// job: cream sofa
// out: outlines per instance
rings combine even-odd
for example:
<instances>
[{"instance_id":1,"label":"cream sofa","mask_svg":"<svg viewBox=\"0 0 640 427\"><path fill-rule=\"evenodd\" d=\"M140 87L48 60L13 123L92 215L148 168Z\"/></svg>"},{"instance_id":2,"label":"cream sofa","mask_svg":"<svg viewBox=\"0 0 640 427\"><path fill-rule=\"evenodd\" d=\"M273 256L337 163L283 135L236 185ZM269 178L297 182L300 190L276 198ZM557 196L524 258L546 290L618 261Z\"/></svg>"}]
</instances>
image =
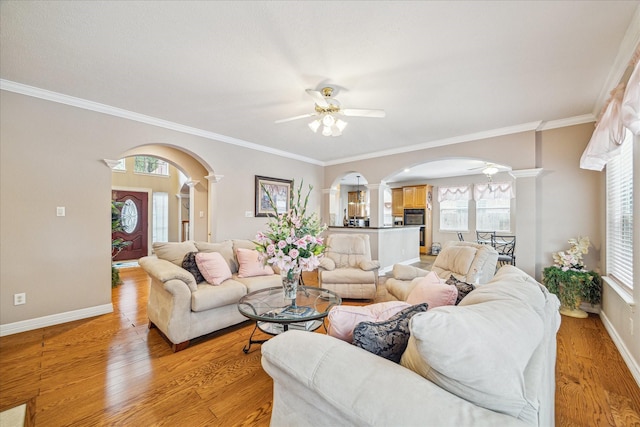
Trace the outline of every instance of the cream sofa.
<instances>
[{"instance_id":1,"label":"cream sofa","mask_svg":"<svg viewBox=\"0 0 640 427\"><path fill-rule=\"evenodd\" d=\"M240 323L247 320L237 309L238 300L249 292L282 285L280 274L275 274L252 277L238 277L239 264L236 254L238 248L255 249L255 244L248 240L228 240L220 243L195 242L191 241L185 242L154 244L155 255L144 257L139 260L139 264L151 278L151 282L147 309L150 328L157 327L171 343L174 351L179 351L187 347L191 339ZM181 267L185 255L190 252L219 252L227 263L233 276L216 287L205 282L196 283L194 275Z\"/></svg>"},{"instance_id":2,"label":"cream sofa","mask_svg":"<svg viewBox=\"0 0 640 427\"><path fill-rule=\"evenodd\" d=\"M262 346L262 366L274 381L274 395L271 426L492 426L554 426L556 335L560 322L558 299L525 273L513 266L503 266L489 283L479 286L456 306L442 306L416 314L409 320L410 337L400 365L333 337L317 333L290 331L273 338Z\"/></svg>"},{"instance_id":3,"label":"cream sofa","mask_svg":"<svg viewBox=\"0 0 640 427\"><path fill-rule=\"evenodd\" d=\"M485 284L495 275L498 256L497 251L489 245L484 245L471 242L455 241L450 241L445 243L441 251L436 258L431 268L441 279L446 280L453 276L460 281L475 284ZM426 275L429 271L411 266L397 264L393 266L392 277L386 279L387 299L405 301L419 280Z\"/></svg>"}]
</instances>

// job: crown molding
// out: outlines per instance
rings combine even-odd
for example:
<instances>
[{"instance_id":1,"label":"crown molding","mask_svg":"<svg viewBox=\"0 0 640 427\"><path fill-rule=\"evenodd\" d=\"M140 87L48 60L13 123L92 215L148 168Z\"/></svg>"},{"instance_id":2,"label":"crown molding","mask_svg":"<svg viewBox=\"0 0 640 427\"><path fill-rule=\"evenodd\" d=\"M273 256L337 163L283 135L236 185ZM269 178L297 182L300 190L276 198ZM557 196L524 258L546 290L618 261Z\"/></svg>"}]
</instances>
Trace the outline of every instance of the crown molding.
<instances>
[{"instance_id":1,"label":"crown molding","mask_svg":"<svg viewBox=\"0 0 640 427\"><path fill-rule=\"evenodd\" d=\"M105 114L151 125L175 131L200 137L246 148L321 166L323 166L323 162L284 151L271 148L239 139L168 121L107 105L23 84L3 79L0 79L0 89L45 100Z\"/></svg>"},{"instance_id":2,"label":"crown molding","mask_svg":"<svg viewBox=\"0 0 640 427\"><path fill-rule=\"evenodd\" d=\"M592 113L588 113L580 116L576 116L568 118L556 120L542 122L540 126L535 130L540 131L549 130L564 127L572 126L586 123L595 122L596 118Z\"/></svg>"},{"instance_id":3,"label":"crown molding","mask_svg":"<svg viewBox=\"0 0 640 427\"><path fill-rule=\"evenodd\" d=\"M249 142L235 138L187 126L99 103L3 79L0 79L0 90L3 90L92 111L143 123L167 129L253 150L267 153L323 167L376 158L443 146L496 137L530 131L539 131L592 122L596 121L596 116L592 114L545 122L538 121L437 140L411 146L369 153L362 155L333 160L326 162ZM637 33L640 34L640 25Z\"/></svg>"},{"instance_id":4,"label":"crown molding","mask_svg":"<svg viewBox=\"0 0 640 427\"><path fill-rule=\"evenodd\" d=\"M530 131L535 131L540 125L542 121L536 121L528 123L470 134L448 138L396 149L386 150L370 153L365 155L346 158L325 162L323 166L328 166L392 155L399 154L426 149L478 140Z\"/></svg>"}]
</instances>

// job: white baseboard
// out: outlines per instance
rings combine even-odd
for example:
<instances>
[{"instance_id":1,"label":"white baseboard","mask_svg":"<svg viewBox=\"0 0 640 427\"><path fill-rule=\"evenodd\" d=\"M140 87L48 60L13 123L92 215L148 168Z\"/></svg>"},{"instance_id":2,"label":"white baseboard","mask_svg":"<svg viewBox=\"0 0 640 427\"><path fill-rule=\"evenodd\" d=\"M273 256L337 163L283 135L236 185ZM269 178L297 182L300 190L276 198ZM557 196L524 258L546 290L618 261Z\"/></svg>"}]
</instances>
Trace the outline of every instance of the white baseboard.
<instances>
[{"instance_id":1,"label":"white baseboard","mask_svg":"<svg viewBox=\"0 0 640 427\"><path fill-rule=\"evenodd\" d=\"M393 264L409 265L421 262L421 261L420 257L416 257L418 258L414 258ZM387 266L380 269L379 271L379 275L383 275L393 270L393 265L389 266Z\"/></svg>"},{"instance_id":2,"label":"white baseboard","mask_svg":"<svg viewBox=\"0 0 640 427\"><path fill-rule=\"evenodd\" d=\"M640 388L640 365L636 362L620 337L612 324L603 311L599 314L604 326L625 362L635 380Z\"/></svg>"},{"instance_id":3,"label":"white baseboard","mask_svg":"<svg viewBox=\"0 0 640 427\"><path fill-rule=\"evenodd\" d=\"M113 312L113 304L107 304L51 315L41 317L2 325L0 325L0 337L45 327L83 319Z\"/></svg>"}]
</instances>

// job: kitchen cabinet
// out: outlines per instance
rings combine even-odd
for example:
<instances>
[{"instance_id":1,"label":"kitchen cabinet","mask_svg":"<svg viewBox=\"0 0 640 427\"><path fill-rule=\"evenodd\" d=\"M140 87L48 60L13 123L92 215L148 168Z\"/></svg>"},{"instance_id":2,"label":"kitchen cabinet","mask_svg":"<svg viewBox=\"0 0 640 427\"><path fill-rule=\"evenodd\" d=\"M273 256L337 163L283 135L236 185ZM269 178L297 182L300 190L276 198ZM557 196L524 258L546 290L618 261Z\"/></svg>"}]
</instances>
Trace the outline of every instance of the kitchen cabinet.
<instances>
[{"instance_id":1,"label":"kitchen cabinet","mask_svg":"<svg viewBox=\"0 0 640 427\"><path fill-rule=\"evenodd\" d=\"M404 213L404 207L403 188L393 188L392 191L392 217L403 217Z\"/></svg>"},{"instance_id":2,"label":"kitchen cabinet","mask_svg":"<svg viewBox=\"0 0 640 427\"><path fill-rule=\"evenodd\" d=\"M427 205L427 185L421 185L417 186L413 186L403 187L403 199L404 209L426 209Z\"/></svg>"}]
</instances>

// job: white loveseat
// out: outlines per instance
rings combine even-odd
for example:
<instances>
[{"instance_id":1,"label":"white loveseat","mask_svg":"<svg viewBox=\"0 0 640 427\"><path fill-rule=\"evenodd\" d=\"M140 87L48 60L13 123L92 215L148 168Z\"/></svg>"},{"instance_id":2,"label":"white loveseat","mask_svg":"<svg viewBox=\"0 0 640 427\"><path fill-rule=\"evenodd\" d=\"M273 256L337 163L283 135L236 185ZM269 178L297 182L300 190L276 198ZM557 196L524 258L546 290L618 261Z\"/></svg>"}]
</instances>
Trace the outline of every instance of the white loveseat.
<instances>
[{"instance_id":1,"label":"white loveseat","mask_svg":"<svg viewBox=\"0 0 640 427\"><path fill-rule=\"evenodd\" d=\"M195 242L165 243L154 246L155 255L144 257L139 260L139 264L151 278L151 284L147 309L150 328L157 327L171 343L174 351L179 351L187 347L191 339L240 323L248 319L238 312L237 304L240 298L250 292L270 287L282 286L280 274L263 275L251 277L238 277L239 265L237 254L238 248L255 249L255 244L248 240L228 240L220 243ZM185 255L190 252L219 252L228 264L232 277L215 286L203 281L197 283L193 274L181 267Z\"/></svg>"},{"instance_id":2,"label":"white loveseat","mask_svg":"<svg viewBox=\"0 0 640 427\"><path fill-rule=\"evenodd\" d=\"M410 337L400 365L333 337L317 333L290 331L273 338L262 346L262 365L274 381L274 396L271 425L276 426L492 426L554 426L556 335L560 322L558 299L525 273L513 266L506 266L501 268L492 280L471 292L456 306L444 306L416 314L410 320Z\"/></svg>"}]
</instances>

